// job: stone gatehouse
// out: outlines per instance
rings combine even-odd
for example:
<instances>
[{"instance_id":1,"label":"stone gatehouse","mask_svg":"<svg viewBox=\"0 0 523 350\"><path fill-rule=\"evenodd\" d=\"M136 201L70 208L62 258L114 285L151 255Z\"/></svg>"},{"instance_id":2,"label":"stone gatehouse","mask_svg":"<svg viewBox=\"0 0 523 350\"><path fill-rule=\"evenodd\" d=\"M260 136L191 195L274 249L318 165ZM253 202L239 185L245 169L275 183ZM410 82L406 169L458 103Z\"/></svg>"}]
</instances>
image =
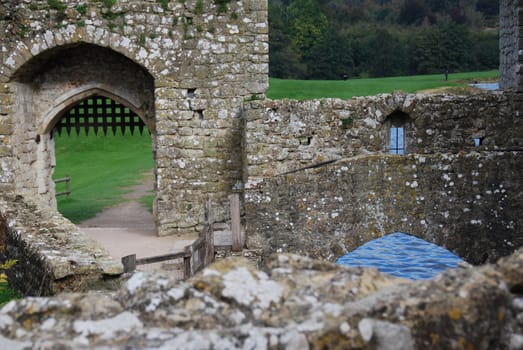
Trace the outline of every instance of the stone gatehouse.
<instances>
[{"instance_id":1,"label":"stone gatehouse","mask_svg":"<svg viewBox=\"0 0 523 350\"><path fill-rule=\"evenodd\" d=\"M55 160L52 129L70 107L89 97L101 95L130 107L151 131L156 180L154 212L159 235L164 235L198 231L204 221L203 202L209 197L215 204L213 216L217 221L228 221L228 194L240 191L243 200L242 213L248 248L260 249L267 254L277 251L298 252L331 260L372 238L400 230L447 247L474 264L497 259L523 245L521 214L523 202L521 185L523 134L520 112L523 105L517 67L519 12L519 1L502 0L501 57L505 57L501 82L506 91L467 96L433 96L398 93L345 101L334 99L307 101L272 101L265 98L268 82L268 39L267 2L256 0L223 1L209 0L161 1L86 1L74 0L21 2L10 0L0 3L0 157L0 233L7 235L8 253L25 261L15 268L20 290L28 294L50 294L62 290L78 290L97 287L119 275L122 269L101 250L95 250L80 232L56 212L52 174Z\"/></svg>"},{"instance_id":2,"label":"stone gatehouse","mask_svg":"<svg viewBox=\"0 0 523 350\"><path fill-rule=\"evenodd\" d=\"M0 137L1 191L14 191L56 207L52 179L54 156L53 127L71 106L91 96L100 95L111 98L131 108L144 122L151 132L156 181L155 215L159 235L197 230L203 218L203 201L209 197L221 208L230 190L241 183L241 108L243 101L264 93L268 85L268 34L266 1L116 1L112 2L63 0L53 2L41 1L3 1L0 7L0 30L2 34L0 57ZM216 211L215 216L223 221L225 212Z\"/></svg>"}]
</instances>

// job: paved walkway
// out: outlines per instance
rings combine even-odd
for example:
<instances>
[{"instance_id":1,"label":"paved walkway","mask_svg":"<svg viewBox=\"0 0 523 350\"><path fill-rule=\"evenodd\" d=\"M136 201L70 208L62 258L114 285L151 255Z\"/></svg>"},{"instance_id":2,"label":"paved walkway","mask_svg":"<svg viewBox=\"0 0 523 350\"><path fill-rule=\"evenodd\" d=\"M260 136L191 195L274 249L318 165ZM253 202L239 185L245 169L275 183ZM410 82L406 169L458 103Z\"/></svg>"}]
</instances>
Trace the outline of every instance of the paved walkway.
<instances>
[{"instance_id":1,"label":"paved walkway","mask_svg":"<svg viewBox=\"0 0 523 350\"><path fill-rule=\"evenodd\" d=\"M165 254L180 251L186 246L190 244L197 238L196 234L189 236L176 236L160 237L156 235L154 219L151 213L139 203L138 199L152 191L154 186L154 177L152 173L145 175L143 183L133 187L131 192L124 196L127 201L102 211L93 218L78 224L82 231L102 244L115 259L119 259L125 255L135 254L139 258Z\"/></svg>"}]
</instances>

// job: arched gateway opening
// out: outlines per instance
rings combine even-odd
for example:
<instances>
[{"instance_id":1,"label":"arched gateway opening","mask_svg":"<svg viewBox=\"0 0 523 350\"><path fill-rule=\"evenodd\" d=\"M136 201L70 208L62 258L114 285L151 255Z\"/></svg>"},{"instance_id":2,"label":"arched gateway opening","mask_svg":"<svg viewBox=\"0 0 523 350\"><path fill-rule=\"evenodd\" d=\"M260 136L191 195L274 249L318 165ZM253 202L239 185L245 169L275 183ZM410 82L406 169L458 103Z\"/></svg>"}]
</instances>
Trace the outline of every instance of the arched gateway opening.
<instances>
[{"instance_id":1,"label":"arched gateway opening","mask_svg":"<svg viewBox=\"0 0 523 350\"><path fill-rule=\"evenodd\" d=\"M108 227L133 227L147 228L147 232L154 235L154 219L146 207L151 204L150 194L154 188L153 169L154 165L152 157L150 133L141 118L129 107L108 97L96 94L77 103L64 113L51 130L51 137L54 142L56 164L53 177L56 184L55 192L59 211L66 217L75 223L85 225L84 221L91 218L89 226ZM97 213L97 221L91 219ZM121 210L115 209L118 203ZM109 205L113 209L108 212Z\"/></svg>"},{"instance_id":2,"label":"arched gateway opening","mask_svg":"<svg viewBox=\"0 0 523 350\"><path fill-rule=\"evenodd\" d=\"M19 141L16 146L19 159L15 186L19 192L45 202L56 209L55 188L53 177L56 164L55 139L59 137L95 134L99 136L113 137L127 133L149 133L152 146L151 158L155 158L156 143L155 130L154 91L154 79L144 68L124 56L109 49L89 44L78 44L59 47L45 52L33 58L20 68L15 77L15 87L18 98L15 115L17 120L15 132Z\"/></svg>"}]
</instances>

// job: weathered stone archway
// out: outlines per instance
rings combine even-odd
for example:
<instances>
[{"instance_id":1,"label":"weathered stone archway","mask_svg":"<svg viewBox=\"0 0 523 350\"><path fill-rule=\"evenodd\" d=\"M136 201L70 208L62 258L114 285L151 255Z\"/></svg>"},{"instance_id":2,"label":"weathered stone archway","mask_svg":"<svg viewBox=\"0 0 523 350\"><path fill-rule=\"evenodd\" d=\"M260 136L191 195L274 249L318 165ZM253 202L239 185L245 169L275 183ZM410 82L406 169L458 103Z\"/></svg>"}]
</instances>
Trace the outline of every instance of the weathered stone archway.
<instances>
[{"instance_id":1,"label":"weathered stone archway","mask_svg":"<svg viewBox=\"0 0 523 350\"><path fill-rule=\"evenodd\" d=\"M203 202L210 197L215 204L214 218L220 222L228 219L227 198L233 188L241 188L243 180L241 146L242 133L241 108L244 100L264 94L268 84L268 50L267 1L228 2L225 9L214 1L182 2L119 1L110 6L101 2L61 1L65 7L61 10L41 1L27 4L12 0L0 4L0 31L11 33L2 43L0 54L0 75L2 103L0 107L0 133L5 141L0 152L0 189L42 199L53 204L51 186L37 170L52 166L52 158L38 155L49 154L50 147L45 136L57 116L76 100L96 91L104 95L127 103L137 111L153 133L157 180L157 222L160 235L199 231L204 220ZM76 57L77 64L67 62ZM92 52L89 59L84 53Z\"/></svg>"},{"instance_id":2,"label":"weathered stone archway","mask_svg":"<svg viewBox=\"0 0 523 350\"><path fill-rule=\"evenodd\" d=\"M145 69L121 55L109 49L89 44L77 44L55 48L30 60L14 74L15 88L19 102L15 107L15 116L14 131L19 141L15 143L16 154L20 154L15 184L17 192L29 196L34 196L56 209L54 185L52 178L55 164L54 145L52 130L55 125L72 106L82 100L95 95L102 95L123 103L133 109L143 120L152 134L152 150L156 149L155 142L154 79Z\"/></svg>"}]
</instances>

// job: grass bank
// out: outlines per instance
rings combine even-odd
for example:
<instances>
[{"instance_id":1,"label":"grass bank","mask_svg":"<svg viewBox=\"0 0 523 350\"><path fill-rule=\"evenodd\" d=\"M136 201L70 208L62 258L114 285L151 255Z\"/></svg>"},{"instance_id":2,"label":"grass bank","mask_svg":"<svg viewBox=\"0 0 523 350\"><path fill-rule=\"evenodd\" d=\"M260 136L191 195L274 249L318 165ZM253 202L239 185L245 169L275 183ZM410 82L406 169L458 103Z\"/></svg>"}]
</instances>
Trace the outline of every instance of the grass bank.
<instances>
[{"instance_id":1,"label":"grass bank","mask_svg":"<svg viewBox=\"0 0 523 350\"><path fill-rule=\"evenodd\" d=\"M142 136L137 133L131 136L128 131L124 136L118 131L116 136L111 133L105 136L100 132L97 136L92 132L87 136L83 133L79 135L73 134L69 136L64 133L60 136L55 135L56 165L54 179L61 178L67 175L71 176L71 194L68 198L61 196L57 198L59 211L73 222L77 223L94 216L104 208L113 205L122 201L122 195L127 192L126 188L141 181L142 175L154 167L152 152L151 137L146 131ZM57 192L63 190L65 184L57 184Z\"/></svg>"},{"instance_id":2,"label":"grass bank","mask_svg":"<svg viewBox=\"0 0 523 350\"><path fill-rule=\"evenodd\" d=\"M476 72L449 74L447 82L443 74L379 78L360 79L336 80L323 81L319 80L287 80L270 78L270 87L268 91L267 96L272 99L280 99L287 98L300 100L322 98L330 97L335 98L348 99L357 96L367 96L398 91L413 93L424 90L435 89L443 87L465 87L469 83L477 81L492 81L498 79L499 73L496 69L492 71Z\"/></svg>"}]
</instances>

